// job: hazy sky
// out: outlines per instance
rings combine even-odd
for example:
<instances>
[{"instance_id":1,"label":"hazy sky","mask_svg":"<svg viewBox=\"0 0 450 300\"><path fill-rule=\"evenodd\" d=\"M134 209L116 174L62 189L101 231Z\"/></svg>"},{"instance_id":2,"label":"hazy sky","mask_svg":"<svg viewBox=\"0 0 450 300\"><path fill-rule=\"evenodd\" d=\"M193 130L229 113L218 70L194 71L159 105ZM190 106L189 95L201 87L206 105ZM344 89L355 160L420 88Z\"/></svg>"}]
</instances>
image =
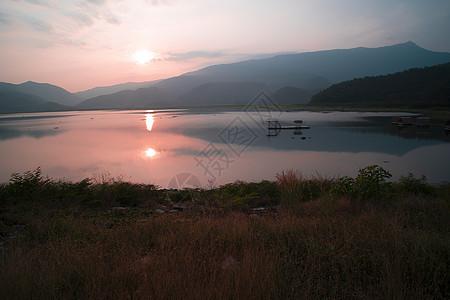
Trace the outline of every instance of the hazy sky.
<instances>
[{"instance_id":1,"label":"hazy sky","mask_svg":"<svg viewBox=\"0 0 450 300\"><path fill-rule=\"evenodd\" d=\"M30 80L55 84L73 92L96 87L132 81L145 81L173 76L209 65L263 56L269 53L311 51L340 48L364 47L377 47L411 41L428 50L450 52L450 0L288 0L134 0L88 0L80 1L58 0L0 0L0 81L19 83Z\"/></svg>"}]
</instances>

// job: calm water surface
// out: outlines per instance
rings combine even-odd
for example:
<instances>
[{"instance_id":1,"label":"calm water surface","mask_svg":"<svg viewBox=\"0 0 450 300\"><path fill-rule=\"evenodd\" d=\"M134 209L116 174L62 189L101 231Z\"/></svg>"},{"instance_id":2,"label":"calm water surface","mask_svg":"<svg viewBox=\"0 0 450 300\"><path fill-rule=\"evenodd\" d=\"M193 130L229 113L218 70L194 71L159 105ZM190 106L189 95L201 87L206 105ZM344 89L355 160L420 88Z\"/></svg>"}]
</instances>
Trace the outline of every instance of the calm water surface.
<instances>
[{"instance_id":1,"label":"calm water surface","mask_svg":"<svg viewBox=\"0 0 450 300\"><path fill-rule=\"evenodd\" d=\"M69 180L78 180L95 175L107 174L136 182L152 183L165 187L180 186L184 184L206 186L211 178L220 184L242 180L248 181L273 180L277 173L290 168L301 171L304 175L341 176L346 175L355 176L359 168L377 163L392 173L395 179L410 172L416 175L426 175L430 182L450 181L450 136L445 135L442 127L431 127L425 130L419 130L414 126L399 130L390 124L391 117L398 114L377 113L309 112L282 112L274 116L284 125L292 125L294 120L303 120L303 124L312 128L301 130L284 130L270 137L263 123L267 117L256 112L205 110L158 110L152 111L95 111L17 114L0 115L0 181L5 183L13 172L24 172L41 166L44 173L53 178Z\"/></svg>"}]
</instances>

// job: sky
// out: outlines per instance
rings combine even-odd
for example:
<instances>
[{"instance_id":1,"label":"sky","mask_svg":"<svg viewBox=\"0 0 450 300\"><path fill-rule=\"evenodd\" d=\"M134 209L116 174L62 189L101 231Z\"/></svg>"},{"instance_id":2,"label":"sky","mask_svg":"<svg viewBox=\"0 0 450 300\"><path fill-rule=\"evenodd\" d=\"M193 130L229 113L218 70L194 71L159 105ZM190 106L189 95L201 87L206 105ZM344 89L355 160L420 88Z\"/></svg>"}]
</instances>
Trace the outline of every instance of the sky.
<instances>
[{"instance_id":1,"label":"sky","mask_svg":"<svg viewBox=\"0 0 450 300\"><path fill-rule=\"evenodd\" d=\"M296 0L126 0L0 0L0 82L21 83L29 80L54 84L74 92L126 82L140 82L172 77L210 65L271 56L275 53L302 52L360 47L378 47L411 41L428 50L450 53L450 0Z\"/></svg>"}]
</instances>

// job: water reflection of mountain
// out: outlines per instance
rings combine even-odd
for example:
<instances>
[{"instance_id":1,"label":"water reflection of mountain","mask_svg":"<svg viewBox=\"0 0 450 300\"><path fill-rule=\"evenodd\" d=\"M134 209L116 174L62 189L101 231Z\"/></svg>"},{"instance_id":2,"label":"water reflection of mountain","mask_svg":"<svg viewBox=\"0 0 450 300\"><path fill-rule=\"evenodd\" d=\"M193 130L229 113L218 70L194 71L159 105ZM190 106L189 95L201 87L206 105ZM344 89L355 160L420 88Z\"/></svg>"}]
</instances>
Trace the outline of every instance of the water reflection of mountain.
<instances>
[{"instance_id":1,"label":"water reflection of mountain","mask_svg":"<svg viewBox=\"0 0 450 300\"><path fill-rule=\"evenodd\" d=\"M4 140L22 137L24 136L27 137L40 138L55 135L60 133L58 126L51 122L52 119L54 119L73 116L74 115L42 115L24 114L23 116L11 115L5 115L0 118L0 140ZM41 129L42 123L47 125L48 129ZM45 122L48 120L50 122Z\"/></svg>"},{"instance_id":2,"label":"water reflection of mountain","mask_svg":"<svg viewBox=\"0 0 450 300\"><path fill-rule=\"evenodd\" d=\"M392 129L389 123L379 126L375 123L371 122L356 122L341 123L318 123L300 132L292 130L283 130L276 136L267 137L267 133L255 126L250 127L251 132L246 133L250 136L253 132L257 137L250 145L249 150L257 148L266 148L282 151L314 151L337 152L349 152L353 153L364 152L371 152L386 153L394 155L401 156L415 149L450 142L450 137L445 135L439 128L430 128L428 134L423 134L412 132L399 132ZM214 127L192 128L183 128L181 133L219 144L225 144L224 140L219 138L220 133L226 128L214 125ZM229 139L231 144L238 144L245 139L237 140Z\"/></svg>"},{"instance_id":3,"label":"water reflection of mountain","mask_svg":"<svg viewBox=\"0 0 450 300\"><path fill-rule=\"evenodd\" d=\"M369 134L373 133L378 134L393 135L401 138L408 139L431 140L436 140L444 142L450 142L450 136L446 135L443 126L435 125L431 125L427 128L419 128L415 125L404 127L391 126L389 118L383 117L384 118L376 117L366 118L371 122L352 123L348 123L342 127L342 123L337 127L354 132L365 133Z\"/></svg>"},{"instance_id":4,"label":"water reflection of mountain","mask_svg":"<svg viewBox=\"0 0 450 300\"><path fill-rule=\"evenodd\" d=\"M415 149L427 146L442 144L442 141L435 139L409 139L401 138L394 134L387 134L383 132L379 132L370 130L356 130L352 128L333 128L317 127L311 129L310 132L304 131L303 135L307 137L306 141L301 139L299 145L301 150L318 151L345 152L371 152L386 153L401 156ZM286 134L287 139L283 143L289 142L289 134ZM294 141L298 141L295 137Z\"/></svg>"},{"instance_id":5,"label":"water reflection of mountain","mask_svg":"<svg viewBox=\"0 0 450 300\"><path fill-rule=\"evenodd\" d=\"M0 128L0 140L5 140L23 137L41 138L43 137L55 135L59 133L59 131L55 130L26 130L28 129L21 130L5 128Z\"/></svg>"}]
</instances>

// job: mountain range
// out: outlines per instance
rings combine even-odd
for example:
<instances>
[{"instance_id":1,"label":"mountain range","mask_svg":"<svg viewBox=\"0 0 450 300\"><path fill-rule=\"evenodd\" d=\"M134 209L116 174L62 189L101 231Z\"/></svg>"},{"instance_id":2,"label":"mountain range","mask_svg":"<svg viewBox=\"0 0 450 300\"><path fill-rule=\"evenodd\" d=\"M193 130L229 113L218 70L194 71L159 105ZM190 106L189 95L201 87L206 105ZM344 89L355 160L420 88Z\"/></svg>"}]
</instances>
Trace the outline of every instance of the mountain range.
<instances>
[{"instance_id":1,"label":"mountain range","mask_svg":"<svg viewBox=\"0 0 450 300\"><path fill-rule=\"evenodd\" d=\"M110 86L98 87L83 91L74 93L77 96L83 100L94 98L98 96L106 95L116 93L125 90L136 90L140 88L144 88L152 86L155 83L159 81L157 79L156 81L140 82L130 82L118 84Z\"/></svg>"},{"instance_id":2,"label":"mountain range","mask_svg":"<svg viewBox=\"0 0 450 300\"><path fill-rule=\"evenodd\" d=\"M375 105L381 105L384 107L412 107L416 108L433 107L450 107L450 63L443 64L422 68L414 68L392 74L360 78L335 84L324 90L314 95L311 100L311 103L317 105L343 104L352 105L356 104Z\"/></svg>"},{"instance_id":3,"label":"mountain range","mask_svg":"<svg viewBox=\"0 0 450 300\"><path fill-rule=\"evenodd\" d=\"M82 101L82 99L62 88L57 86L45 83L38 83L29 81L19 84L15 84L0 82L0 112L4 113L15 112L48 111L55 111L69 109Z\"/></svg>"},{"instance_id":4,"label":"mountain range","mask_svg":"<svg viewBox=\"0 0 450 300\"><path fill-rule=\"evenodd\" d=\"M252 101L255 96L263 90L270 94L276 103L283 104L308 103L313 95L337 83L363 77L385 75L403 71L412 68L420 68L450 62L450 53L435 52L424 49L412 42L377 48L366 48L340 49L279 55L269 58L249 60L228 64L215 65L167 79L138 83L127 83L106 87L101 87L72 94L61 88L53 85L30 82L19 84L0 83L0 112L47 110L71 109L148 108L182 106L225 105L244 105Z\"/></svg>"}]
</instances>

